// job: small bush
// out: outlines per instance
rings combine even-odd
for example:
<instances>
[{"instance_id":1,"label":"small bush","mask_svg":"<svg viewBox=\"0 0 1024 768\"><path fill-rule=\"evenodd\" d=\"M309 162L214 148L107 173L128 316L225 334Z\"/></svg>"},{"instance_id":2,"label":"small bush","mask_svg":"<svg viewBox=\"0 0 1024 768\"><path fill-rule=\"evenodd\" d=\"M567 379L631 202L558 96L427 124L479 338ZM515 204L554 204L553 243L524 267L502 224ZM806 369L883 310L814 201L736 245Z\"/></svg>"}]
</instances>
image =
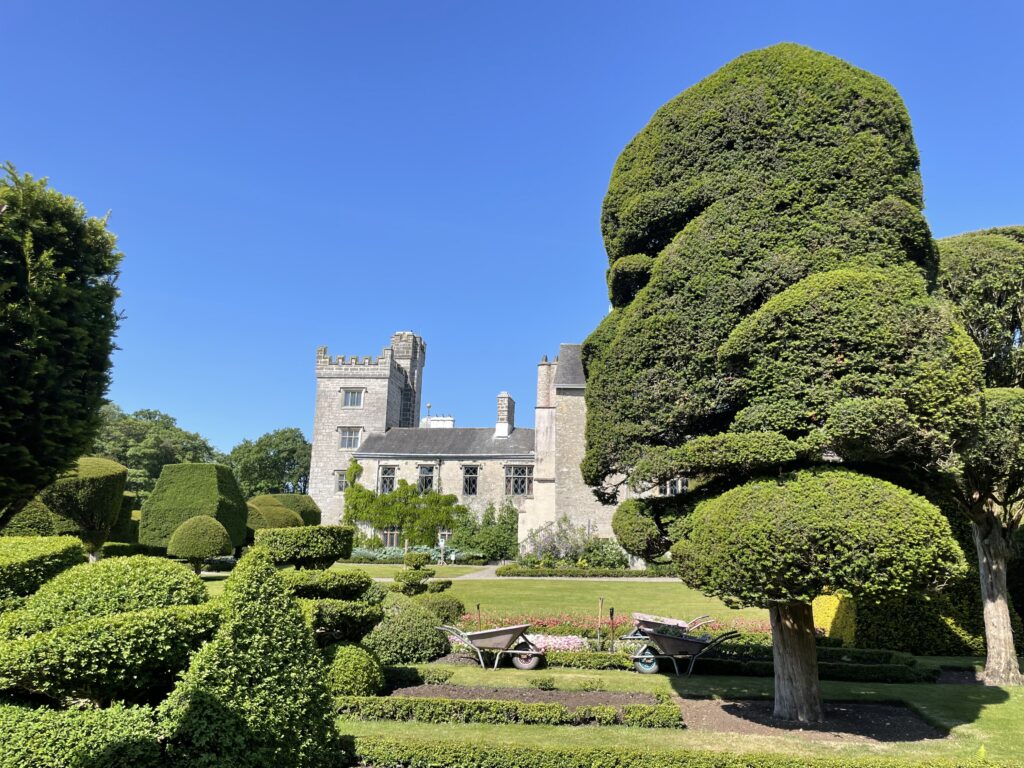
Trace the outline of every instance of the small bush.
<instances>
[{"instance_id":1,"label":"small bush","mask_svg":"<svg viewBox=\"0 0 1024 768\"><path fill-rule=\"evenodd\" d=\"M265 552L255 549L242 558L226 582L224 594L225 617L215 637L193 656L190 666L160 710L162 735L170 764L216 768L255 768L260 765L281 768L316 767L338 764L345 759L335 728L323 661L299 609Z\"/></svg>"},{"instance_id":2,"label":"small bush","mask_svg":"<svg viewBox=\"0 0 1024 768\"><path fill-rule=\"evenodd\" d=\"M68 523L67 533L74 532L82 538L88 552L95 556L109 536L121 511L125 484L127 479L127 468L117 462L97 457L84 457L79 459L74 468L58 477L56 481L41 492L40 499L57 518Z\"/></svg>"},{"instance_id":3,"label":"small bush","mask_svg":"<svg viewBox=\"0 0 1024 768\"><path fill-rule=\"evenodd\" d=\"M628 557L621 547L611 540L597 538L588 543L585 548L578 564L585 567L616 569L626 569L629 564Z\"/></svg>"},{"instance_id":4,"label":"small bush","mask_svg":"<svg viewBox=\"0 0 1024 768\"><path fill-rule=\"evenodd\" d=\"M175 531L170 538L167 549L167 555L190 562L194 570L198 574L204 561L215 556L230 555L233 551L231 540L225 528L215 518L203 515L187 519Z\"/></svg>"},{"instance_id":5,"label":"small bush","mask_svg":"<svg viewBox=\"0 0 1024 768\"><path fill-rule=\"evenodd\" d=\"M458 598L452 595L431 593L429 592L414 599L436 614L442 623L450 625L458 622L466 611L464 603Z\"/></svg>"},{"instance_id":6,"label":"small bush","mask_svg":"<svg viewBox=\"0 0 1024 768\"><path fill-rule=\"evenodd\" d=\"M557 688L555 679L550 676L542 676L538 677L531 677L528 681L530 686L536 689L544 691L551 691Z\"/></svg>"},{"instance_id":7,"label":"small bush","mask_svg":"<svg viewBox=\"0 0 1024 768\"><path fill-rule=\"evenodd\" d=\"M328 689L333 696L375 696L383 692L385 681L383 671L378 661L366 650L356 645L338 644L325 649L325 655L328 665L327 683Z\"/></svg>"},{"instance_id":8,"label":"small bush","mask_svg":"<svg viewBox=\"0 0 1024 768\"><path fill-rule=\"evenodd\" d=\"M671 566L658 564L653 568L641 569L582 567L560 567L527 566L516 564L510 564L497 567L496 575L500 577L533 577L542 578L547 577L570 578L611 578L664 577L674 575Z\"/></svg>"},{"instance_id":9,"label":"small bush","mask_svg":"<svg viewBox=\"0 0 1024 768\"><path fill-rule=\"evenodd\" d=\"M383 618L383 611L380 605L370 604L363 602L332 599L298 599L307 625L311 627L320 643L357 642L373 629Z\"/></svg>"},{"instance_id":10,"label":"small bush","mask_svg":"<svg viewBox=\"0 0 1024 768\"><path fill-rule=\"evenodd\" d=\"M201 515L211 516L218 520L228 532L234 547L245 545L247 509L236 480L230 468L217 464L165 464L154 489L142 508L139 530L139 542L148 546L165 548L172 534L185 519Z\"/></svg>"},{"instance_id":11,"label":"small bush","mask_svg":"<svg viewBox=\"0 0 1024 768\"><path fill-rule=\"evenodd\" d=\"M106 709L59 710L0 705L0 768L160 768L165 765L162 755L153 711L147 707L126 707L116 704Z\"/></svg>"},{"instance_id":12,"label":"small bush","mask_svg":"<svg viewBox=\"0 0 1024 768\"><path fill-rule=\"evenodd\" d=\"M276 565L293 565L297 568L327 568L337 560L346 558L350 554L353 534L353 529L348 526L309 526L297 528L267 529L257 530L254 539L256 545L266 551Z\"/></svg>"},{"instance_id":13,"label":"small bush","mask_svg":"<svg viewBox=\"0 0 1024 768\"><path fill-rule=\"evenodd\" d=\"M5 602L12 599L29 595L36 591L41 585L67 569L82 562L86 557L81 543L76 537L0 537L0 601Z\"/></svg>"},{"instance_id":14,"label":"small bush","mask_svg":"<svg viewBox=\"0 0 1024 768\"><path fill-rule=\"evenodd\" d=\"M46 583L18 609L0 617L0 637L13 638L51 629L94 617L167 606L199 604L208 600L208 592L202 581L184 565L161 558L137 556L102 560L97 563L79 565L61 573Z\"/></svg>"},{"instance_id":15,"label":"small bush","mask_svg":"<svg viewBox=\"0 0 1024 768\"><path fill-rule=\"evenodd\" d=\"M428 553L422 552L409 552L404 556L403 561L405 566L412 569L421 569L431 564L431 559Z\"/></svg>"},{"instance_id":16,"label":"small bush","mask_svg":"<svg viewBox=\"0 0 1024 768\"><path fill-rule=\"evenodd\" d=\"M248 501L252 504L260 505L265 501L274 502L285 507L299 515L304 525L311 526L317 526L321 524L321 510L314 500L308 494L290 493L279 493L275 494L266 494L254 497Z\"/></svg>"},{"instance_id":17,"label":"small bush","mask_svg":"<svg viewBox=\"0 0 1024 768\"><path fill-rule=\"evenodd\" d=\"M326 570L282 571L280 575L286 585L297 598L328 598L342 600L351 600L360 599L373 584L373 580L364 570ZM382 602L382 597L374 602Z\"/></svg>"},{"instance_id":18,"label":"small bush","mask_svg":"<svg viewBox=\"0 0 1024 768\"><path fill-rule=\"evenodd\" d=\"M101 706L113 700L157 702L169 692L179 672L185 669L191 654L204 642L212 637L219 622L217 605L206 604L160 608L97 617L0 644L0 688L15 688L28 693L45 695L57 700L68 697L89 699Z\"/></svg>"},{"instance_id":19,"label":"small bush","mask_svg":"<svg viewBox=\"0 0 1024 768\"><path fill-rule=\"evenodd\" d=\"M427 592L433 594L439 594L449 589L452 585L452 581L447 579L435 579L437 580L432 580L427 583Z\"/></svg>"},{"instance_id":20,"label":"small bush","mask_svg":"<svg viewBox=\"0 0 1024 768\"><path fill-rule=\"evenodd\" d=\"M447 637L435 628L442 623L437 615L421 604L401 595L391 595L384 602L384 617L363 641L363 645L373 652L382 664L389 665L424 662L431 661L450 652L450 646Z\"/></svg>"},{"instance_id":21,"label":"small bush","mask_svg":"<svg viewBox=\"0 0 1024 768\"><path fill-rule=\"evenodd\" d=\"M51 536L56 534L56 530L51 512L43 502L36 498L28 502L25 507L13 516L0 531L0 536L8 537L17 536L22 537Z\"/></svg>"}]
</instances>

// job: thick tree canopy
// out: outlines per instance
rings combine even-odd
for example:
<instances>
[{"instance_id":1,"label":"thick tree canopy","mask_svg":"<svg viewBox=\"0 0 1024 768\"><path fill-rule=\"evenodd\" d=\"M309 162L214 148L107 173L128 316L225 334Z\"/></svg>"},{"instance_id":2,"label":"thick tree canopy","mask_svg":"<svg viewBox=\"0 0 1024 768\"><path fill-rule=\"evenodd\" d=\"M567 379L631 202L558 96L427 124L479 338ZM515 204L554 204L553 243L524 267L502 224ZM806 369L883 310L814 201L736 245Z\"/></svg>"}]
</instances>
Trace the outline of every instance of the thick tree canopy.
<instances>
[{"instance_id":1,"label":"thick tree canopy","mask_svg":"<svg viewBox=\"0 0 1024 768\"><path fill-rule=\"evenodd\" d=\"M292 493L304 494L307 489L312 447L299 428L285 428L264 434L255 441L246 440L234 447L227 458L227 462L234 471L244 495L248 497L263 494Z\"/></svg>"},{"instance_id":2,"label":"thick tree canopy","mask_svg":"<svg viewBox=\"0 0 1024 768\"><path fill-rule=\"evenodd\" d=\"M588 417L584 475L594 486L630 469L646 447L679 445L692 435L717 433L728 427L738 409L729 380L719 363L719 348L741 319L773 296L806 276L839 268L902 268L931 278L936 270L936 254L923 216L919 164L907 113L896 91L883 80L832 57L796 45L783 44L742 56L663 106L624 151L616 164L604 206L603 223L615 309L585 343ZM636 253L654 259L644 288L643 262ZM615 266L624 257L629 269Z\"/></svg>"},{"instance_id":3,"label":"thick tree canopy","mask_svg":"<svg viewBox=\"0 0 1024 768\"><path fill-rule=\"evenodd\" d=\"M0 525L38 491L89 450L99 422L98 413L109 383L110 356L119 317L115 311L117 269L121 258L104 220L88 217L80 203L47 187L46 181L20 175L8 164L0 181L0 369L4 381L0 389Z\"/></svg>"},{"instance_id":4,"label":"thick tree canopy","mask_svg":"<svg viewBox=\"0 0 1024 768\"><path fill-rule=\"evenodd\" d=\"M937 241L940 255L938 284L941 292L960 308L966 329L981 351L985 366L986 383L993 387L1019 387L1024 377L1024 356L1021 351L1022 333L1024 329L1024 226L993 229L965 234Z\"/></svg>"},{"instance_id":5,"label":"thick tree canopy","mask_svg":"<svg viewBox=\"0 0 1024 768\"><path fill-rule=\"evenodd\" d=\"M776 603L807 602L824 593L845 589L859 598L878 600L904 593L908 588L934 585L965 569L963 553L952 535L948 520L932 503L891 483L842 469L804 470L788 476L750 482L700 504L687 520L686 535L672 547L672 554L685 584L735 605L769 607Z\"/></svg>"}]
</instances>

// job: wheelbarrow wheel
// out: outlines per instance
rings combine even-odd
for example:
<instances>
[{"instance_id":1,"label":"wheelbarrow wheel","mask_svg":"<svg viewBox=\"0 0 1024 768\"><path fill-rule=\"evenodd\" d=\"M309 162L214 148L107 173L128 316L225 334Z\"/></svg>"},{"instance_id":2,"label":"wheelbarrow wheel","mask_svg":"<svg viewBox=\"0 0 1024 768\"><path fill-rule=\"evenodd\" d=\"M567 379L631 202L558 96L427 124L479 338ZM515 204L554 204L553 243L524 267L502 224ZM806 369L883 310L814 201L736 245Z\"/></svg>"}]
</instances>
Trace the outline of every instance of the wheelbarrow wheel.
<instances>
[{"instance_id":1,"label":"wheelbarrow wheel","mask_svg":"<svg viewBox=\"0 0 1024 768\"><path fill-rule=\"evenodd\" d=\"M644 674L657 674L660 670L660 665L658 660L654 655L650 648L646 647L641 652L638 657L634 659L634 666L637 672Z\"/></svg>"},{"instance_id":2,"label":"wheelbarrow wheel","mask_svg":"<svg viewBox=\"0 0 1024 768\"><path fill-rule=\"evenodd\" d=\"M515 668L522 670L531 670L535 669L540 665L542 657L538 654L518 654L512 654L512 662ZM516 651L527 651L532 649L528 643L523 642L514 647Z\"/></svg>"}]
</instances>

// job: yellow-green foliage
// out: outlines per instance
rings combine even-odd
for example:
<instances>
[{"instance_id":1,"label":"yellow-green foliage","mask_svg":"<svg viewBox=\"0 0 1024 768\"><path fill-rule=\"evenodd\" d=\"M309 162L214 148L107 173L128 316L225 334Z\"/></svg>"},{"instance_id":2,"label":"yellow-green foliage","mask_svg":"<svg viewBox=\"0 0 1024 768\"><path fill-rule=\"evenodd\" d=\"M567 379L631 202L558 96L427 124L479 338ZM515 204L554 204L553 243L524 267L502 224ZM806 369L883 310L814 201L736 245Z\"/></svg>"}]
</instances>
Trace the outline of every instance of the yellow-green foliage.
<instances>
[{"instance_id":1,"label":"yellow-green foliage","mask_svg":"<svg viewBox=\"0 0 1024 768\"><path fill-rule=\"evenodd\" d=\"M170 464L164 466L156 486L143 506L139 529L139 543L153 547L166 548L171 535L184 520L199 515L211 516L220 522L228 532L234 547L245 545L247 509L233 474L228 467L216 464Z\"/></svg>"},{"instance_id":2,"label":"yellow-green foliage","mask_svg":"<svg viewBox=\"0 0 1024 768\"><path fill-rule=\"evenodd\" d=\"M827 637L841 640L843 647L854 648L856 628L856 606L852 597L844 593L833 593L819 596L813 600L812 605L815 627L823 629Z\"/></svg>"},{"instance_id":3,"label":"yellow-green foliage","mask_svg":"<svg viewBox=\"0 0 1024 768\"><path fill-rule=\"evenodd\" d=\"M80 542L76 537L65 536L61 537L0 537L0 612L4 603L34 593L45 583L63 571L82 562L85 556Z\"/></svg>"},{"instance_id":4,"label":"yellow-green foliage","mask_svg":"<svg viewBox=\"0 0 1024 768\"><path fill-rule=\"evenodd\" d=\"M0 529L0 536L49 536L57 534L52 514L43 502L37 498L28 502L22 509L11 518L4 528Z\"/></svg>"}]
</instances>

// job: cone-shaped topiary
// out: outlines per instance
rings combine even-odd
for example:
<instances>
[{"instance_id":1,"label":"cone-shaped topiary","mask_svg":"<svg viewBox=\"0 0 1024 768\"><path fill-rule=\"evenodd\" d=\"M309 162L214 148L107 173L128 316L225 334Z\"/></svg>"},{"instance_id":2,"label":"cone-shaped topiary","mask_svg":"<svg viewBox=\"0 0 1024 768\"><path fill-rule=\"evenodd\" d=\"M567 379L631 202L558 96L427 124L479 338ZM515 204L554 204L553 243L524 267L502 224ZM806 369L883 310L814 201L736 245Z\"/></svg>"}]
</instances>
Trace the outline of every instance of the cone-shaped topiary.
<instances>
[{"instance_id":1,"label":"cone-shaped topiary","mask_svg":"<svg viewBox=\"0 0 1024 768\"><path fill-rule=\"evenodd\" d=\"M96 559L103 545L108 539L120 513L127 476L127 468L117 462L97 457L84 457L79 459L74 468L58 477L56 481L41 492L40 499L57 518L56 533L74 533L82 539L92 561Z\"/></svg>"},{"instance_id":2,"label":"cone-shaped topiary","mask_svg":"<svg viewBox=\"0 0 1024 768\"><path fill-rule=\"evenodd\" d=\"M167 549L167 555L189 562L198 575L201 571L201 566L208 559L222 555L230 555L233 550L232 544L227 532L217 520L209 516L201 515L184 521L171 536Z\"/></svg>"},{"instance_id":3,"label":"cone-shaped topiary","mask_svg":"<svg viewBox=\"0 0 1024 768\"><path fill-rule=\"evenodd\" d=\"M384 689L385 681L381 665L371 653L357 645L345 644L336 644L326 647L323 652L328 665L327 685L332 696L377 696Z\"/></svg>"},{"instance_id":4,"label":"cone-shaped topiary","mask_svg":"<svg viewBox=\"0 0 1024 768\"><path fill-rule=\"evenodd\" d=\"M225 584L226 616L214 639L197 651L187 672L160 709L169 765L214 768L315 768L337 765L343 757L336 730L324 663L300 611L267 555L256 547L241 559Z\"/></svg>"},{"instance_id":5,"label":"cone-shaped topiary","mask_svg":"<svg viewBox=\"0 0 1024 768\"><path fill-rule=\"evenodd\" d=\"M143 505L139 529L139 544L166 549L171 535L184 520L199 515L211 516L218 520L228 532L234 547L245 545L247 509L236 480L229 467L217 464L170 464L164 466L152 494Z\"/></svg>"},{"instance_id":6,"label":"cone-shaped topiary","mask_svg":"<svg viewBox=\"0 0 1024 768\"><path fill-rule=\"evenodd\" d=\"M304 525L319 525L321 521L321 510L310 495L298 493L277 493L275 494L264 494L251 498L248 503L259 506L266 502L273 502L284 506L300 516Z\"/></svg>"}]
</instances>

